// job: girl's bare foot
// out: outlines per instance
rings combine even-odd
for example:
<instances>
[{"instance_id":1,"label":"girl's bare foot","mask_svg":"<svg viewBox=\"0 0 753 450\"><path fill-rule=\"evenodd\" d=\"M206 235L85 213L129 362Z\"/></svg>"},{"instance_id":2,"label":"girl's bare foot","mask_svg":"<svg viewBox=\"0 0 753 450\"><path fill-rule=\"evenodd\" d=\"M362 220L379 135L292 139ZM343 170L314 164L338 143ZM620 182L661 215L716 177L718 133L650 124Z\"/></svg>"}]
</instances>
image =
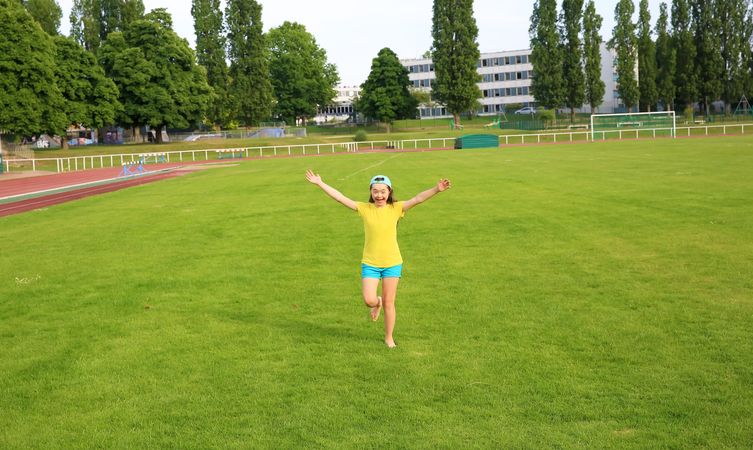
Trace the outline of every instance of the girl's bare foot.
<instances>
[{"instance_id":1,"label":"girl's bare foot","mask_svg":"<svg viewBox=\"0 0 753 450\"><path fill-rule=\"evenodd\" d=\"M389 339L391 340L385 340L385 344L390 348L394 348L397 346L393 339Z\"/></svg>"},{"instance_id":2,"label":"girl's bare foot","mask_svg":"<svg viewBox=\"0 0 753 450\"><path fill-rule=\"evenodd\" d=\"M379 296L377 298L378 302L377 306L371 308L370 314L372 322L373 321L377 321L382 307L382 298L383 297Z\"/></svg>"}]
</instances>

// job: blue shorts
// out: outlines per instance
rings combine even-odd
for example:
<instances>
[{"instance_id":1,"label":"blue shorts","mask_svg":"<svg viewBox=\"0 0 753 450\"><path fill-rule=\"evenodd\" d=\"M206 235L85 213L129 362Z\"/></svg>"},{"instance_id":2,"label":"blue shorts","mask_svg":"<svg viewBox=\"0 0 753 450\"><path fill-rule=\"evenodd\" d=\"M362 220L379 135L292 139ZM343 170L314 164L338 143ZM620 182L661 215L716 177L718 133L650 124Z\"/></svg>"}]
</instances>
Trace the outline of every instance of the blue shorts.
<instances>
[{"instance_id":1,"label":"blue shorts","mask_svg":"<svg viewBox=\"0 0 753 450\"><path fill-rule=\"evenodd\" d=\"M361 263L361 272L362 278L372 278L379 279L383 278L392 277L400 278L402 271L402 264L397 265L385 268L379 268L368 265Z\"/></svg>"}]
</instances>

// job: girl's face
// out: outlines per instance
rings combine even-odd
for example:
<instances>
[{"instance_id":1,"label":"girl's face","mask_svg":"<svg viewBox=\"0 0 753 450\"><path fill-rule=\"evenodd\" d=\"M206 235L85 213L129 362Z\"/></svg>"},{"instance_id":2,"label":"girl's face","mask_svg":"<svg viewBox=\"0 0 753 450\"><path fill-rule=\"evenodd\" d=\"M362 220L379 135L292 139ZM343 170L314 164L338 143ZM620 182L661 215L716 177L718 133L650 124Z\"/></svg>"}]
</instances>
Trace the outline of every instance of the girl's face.
<instances>
[{"instance_id":1,"label":"girl's face","mask_svg":"<svg viewBox=\"0 0 753 450\"><path fill-rule=\"evenodd\" d=\"M385 184L376 183L371 186L371 195L375 205L378 207L383 206L387 204L387 200L390 194L389 187Z\"/></svg>"}]
</instances>

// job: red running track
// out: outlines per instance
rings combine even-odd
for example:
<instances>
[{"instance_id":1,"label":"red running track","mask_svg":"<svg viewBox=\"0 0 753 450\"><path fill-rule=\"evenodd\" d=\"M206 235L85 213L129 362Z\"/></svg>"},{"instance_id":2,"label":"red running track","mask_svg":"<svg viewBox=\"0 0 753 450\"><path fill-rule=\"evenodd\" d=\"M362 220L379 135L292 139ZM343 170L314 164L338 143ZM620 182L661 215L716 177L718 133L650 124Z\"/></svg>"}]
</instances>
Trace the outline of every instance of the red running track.
<instances>
[{"instance_id":1,"label":"red running track","mask_svg":"<svg viewBox=\"0 0 753 450\"><path fill-rule=\"evenodd\" d=\"M117 181L102 185L83 187L71 191L54 193L38 197L21 200L15 202L0 204L0 217L47 207L53 205L78 199L89 196L122 189L182 175L188 173L180 171L170 171L162 173L125 178L121 181ZM112 175L112 168L93 171L59 174L3 181L0 185L0 196L16 195L50 189L60 188L83 183L100 181L118 177L116 173ZM6 187L5 184L13 184L14 186ZM6 190L15 194L5 194ZM98 174L93 174L88 172L101 172ZM22 187L26 189L19 192Z\"/></svg>"},{"instance_id":2,"label":"red running track","mask_svg":"<svg viewBox=\"0 0 753 450\"><path fill-rule=\"evenodd\" d=\"M64 188L76 185L101 181L111 179L118 178L122 172L122 168L106 168L102 169L90 169L88 170L19 178L12 178L5 181L0 175L0 199L11 196L27 194L54 189ZM185 165L187 163L169 163L145 166L145 169L151 171L169 168L174 168ZM130 177L122 177L125 181Z\"/></svg>"}]
</instances>

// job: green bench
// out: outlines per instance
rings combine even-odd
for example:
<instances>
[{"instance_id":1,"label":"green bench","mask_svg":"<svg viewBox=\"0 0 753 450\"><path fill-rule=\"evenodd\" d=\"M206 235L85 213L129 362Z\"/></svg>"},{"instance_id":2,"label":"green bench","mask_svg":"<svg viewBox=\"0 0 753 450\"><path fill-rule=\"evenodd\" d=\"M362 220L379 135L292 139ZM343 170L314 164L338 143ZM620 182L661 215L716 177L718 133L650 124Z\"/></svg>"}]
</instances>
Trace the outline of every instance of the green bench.
<instances>
[{"instance_id":1,"label":"green bench","mask_svg":"<svg viewBox=\"0 0 753 450\"><path fill-rule=\"evenodd\" d=\"M481 134L475 134L473 135L467 135L456 139L454 149L495 148L499 147L499 135Z\"/></svg>"}]
</instances>

